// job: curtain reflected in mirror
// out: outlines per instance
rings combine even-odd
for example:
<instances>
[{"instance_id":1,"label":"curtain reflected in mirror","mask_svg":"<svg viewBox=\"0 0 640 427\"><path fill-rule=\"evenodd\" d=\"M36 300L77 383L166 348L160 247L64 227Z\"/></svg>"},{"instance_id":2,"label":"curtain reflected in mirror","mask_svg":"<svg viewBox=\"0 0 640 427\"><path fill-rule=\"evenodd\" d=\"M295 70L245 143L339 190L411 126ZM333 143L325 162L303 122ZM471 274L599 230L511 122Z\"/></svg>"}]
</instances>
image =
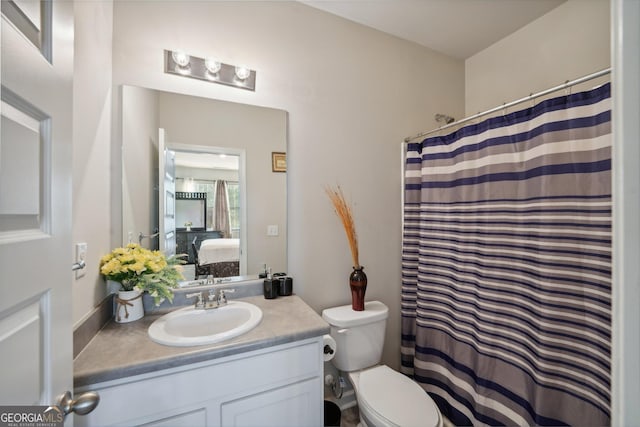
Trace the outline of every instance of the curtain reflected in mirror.
<instances>
[{"instance_id":1,"label":"curtain reflected in mirror","mask_svg":"<svg viewBox=\"0 0 640 427\"><path fill-rule=\"evenodd\" d=\"M236 231L236 236L232 236L231 231L230 208L227 182L223 180L216 181L215 203L215 207L214 211L215 215L215 228L221 232L225 236L236 237L240 235Z\"/></svg>"}]
</instances>

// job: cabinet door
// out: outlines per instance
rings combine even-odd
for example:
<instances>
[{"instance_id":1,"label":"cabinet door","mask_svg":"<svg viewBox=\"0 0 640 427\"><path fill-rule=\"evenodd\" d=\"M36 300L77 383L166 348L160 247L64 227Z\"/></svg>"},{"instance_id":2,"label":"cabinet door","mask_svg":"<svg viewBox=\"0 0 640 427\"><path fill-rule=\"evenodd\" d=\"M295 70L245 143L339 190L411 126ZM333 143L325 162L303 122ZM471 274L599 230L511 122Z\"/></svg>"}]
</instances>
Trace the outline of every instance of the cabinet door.
<instances>
[{"instance_id":1,"label":"cabinet door","mask_svg":"<svg viewBox=\"0 0 640 427\"><path fill-rule=\"evenodd\" d=\"M221 425L227 427L233 426L238 427L244 426L249 427L262 426L267 427L271 426L275 427L292 426L298 427L311 426L323 426L323 400L321 395L322 385L319 378L314 378L308 380L238 399L221 405Z\"/></svg>"}]
</instances>

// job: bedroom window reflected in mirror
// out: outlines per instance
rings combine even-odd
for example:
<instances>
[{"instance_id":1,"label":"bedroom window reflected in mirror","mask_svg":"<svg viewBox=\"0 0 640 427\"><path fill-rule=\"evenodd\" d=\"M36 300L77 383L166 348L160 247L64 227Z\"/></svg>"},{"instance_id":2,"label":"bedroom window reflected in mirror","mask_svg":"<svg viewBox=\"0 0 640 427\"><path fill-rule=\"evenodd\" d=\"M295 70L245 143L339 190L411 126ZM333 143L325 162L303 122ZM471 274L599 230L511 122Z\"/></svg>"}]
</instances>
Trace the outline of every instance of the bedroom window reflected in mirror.
<instances>
[{"instance_id":1,"label":"bedroom window reflected in mirror","mask_svg":"<svg viewBox=\"0 0 640 427\"><path fill-rule=\"evenodd\" d=\"M240 228L240 222L239 183L235 181L209 180L204 180L188 178L176 178L178 190L185 190L183 194L189 194L191 198L196 194L201 194L206 195L206 204L200 206L206 206L205 221L207 230L214 230L225 231L215 225L225 224L224 220L220 220L219 215L225 215L228 226L228 237L233 238L239 238ZM187 211L179 212L178 216L177 229L184 229L186 226L182 224L184 219L191 223L191 228L198 228L203 229L202 221L195 219L197 208ZM218 190L218 185L225 189L219 194L225 194L224 201L217 198ZM185 218L190 214L195 218ZM216 216L216 211L218 214L218 219ZM222 203L217 204L218 200Z\"/></svg>"}]
</instances>

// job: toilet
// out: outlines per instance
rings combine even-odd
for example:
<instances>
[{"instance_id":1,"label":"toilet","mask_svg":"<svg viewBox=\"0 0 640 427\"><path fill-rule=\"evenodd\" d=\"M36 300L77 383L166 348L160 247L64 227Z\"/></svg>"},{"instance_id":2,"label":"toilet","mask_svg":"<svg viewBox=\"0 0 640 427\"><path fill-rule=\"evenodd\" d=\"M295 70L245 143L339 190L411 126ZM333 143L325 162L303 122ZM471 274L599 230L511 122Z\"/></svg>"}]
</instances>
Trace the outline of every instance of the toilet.
<instances>
[{"instance_id":1,"label":"toilet","mask_svg":"<svg viewBox=\"0 0 640 427\"><path fill-rule=\"evenodd\" d=\"M402 374L380 363L384 341L386 322L388 315L388 308L378 300L365 303L365 311L355 311L348 305L326 309L322 313L322 318L331 325L331 335L336 342L336 352L332 362L337 369L347 373L356 395L362 425L370 427L441 427L443 423L441 414L431 397L414 381Z\"/></svg>"}]
</instances>

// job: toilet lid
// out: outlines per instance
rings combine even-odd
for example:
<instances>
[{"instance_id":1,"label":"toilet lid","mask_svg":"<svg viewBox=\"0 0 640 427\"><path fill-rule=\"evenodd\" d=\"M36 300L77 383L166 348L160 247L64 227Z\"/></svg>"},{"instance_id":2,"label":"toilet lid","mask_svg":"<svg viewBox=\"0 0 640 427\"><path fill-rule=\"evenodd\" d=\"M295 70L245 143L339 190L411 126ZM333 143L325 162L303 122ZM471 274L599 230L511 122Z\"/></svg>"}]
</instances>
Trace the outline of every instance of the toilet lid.
<instances>
[{"instance_id":1,"label":"toilet lid","mask_svg":"<svg viewBox=\"0 0 640 427\"><path fill-rule=\"evenodd\" d=\"M433 400L428 395L419 385L404 375L383 365L360 372L358 402L382 418L397 426L417 426L434 427L438 425L440 420L439 411Z\"/></svg>"}]
</instances>

